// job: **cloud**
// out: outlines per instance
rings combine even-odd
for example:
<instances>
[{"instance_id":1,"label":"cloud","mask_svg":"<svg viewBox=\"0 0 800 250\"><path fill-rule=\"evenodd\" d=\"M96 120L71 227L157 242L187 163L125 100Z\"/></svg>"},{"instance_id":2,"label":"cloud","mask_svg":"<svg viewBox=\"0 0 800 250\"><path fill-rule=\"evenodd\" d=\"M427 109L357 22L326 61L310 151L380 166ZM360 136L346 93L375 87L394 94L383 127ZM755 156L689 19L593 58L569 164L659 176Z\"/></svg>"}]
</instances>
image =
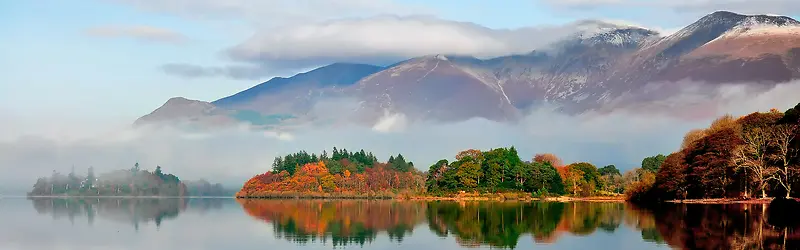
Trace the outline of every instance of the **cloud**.
<instances>
[{"instance_id":1,"label":"cloud","mask_svg":"<svg viewBox=\"0 0 800 250\"><path fill-rule=\"evenodd\" d=\"M492 29L472 23L451 21L428 16L408 16L404 17L383 15L369 18L343 19L319 23L290 26L260 31L245 41L227 50L229 57L235 61L255 64L267 68L277 68L288 69L305 68L337 62L363 63L384 65L415 57L436 54L447 54L468 55L483 58L526 53L542 48L566 37L581 32L595 32L609 28L610 24L598 21L570 23L566 25L531 27L510 30L504 29Z\"/></svg>"},{"instance_id":2,"label":"cloud","mask_svg":"<svg viewBox=\"0 0 800 250\"><path fill-rule=\"evenodd\" d=\"M129 5L146 10L180 15L194 18L211 19L222 19L245 20L258 26L280 26L322 21L330 19L359 17L386 14L408 15L413 14L430 14L430 11L419 6L408 4L401 4L391 0L305 0L301 1L291 0L261 0L257 1L247 0L107 0L109 1Z\"/></svg>"},{"instance_id":3,"label":"cloud","mask_svg":"<svg viewBox=\"0 0 800 250\"><path fill-rule=\"evenodd\" d=\"M720 10L725 10L749 14L778 13L782 15L796 15L800 14L800 2L793 0L764 0L760 1L738 0L636 0L547 0L546 2L554 6L574 9L589 10L601 8L640 8L656 10L670 9L677 12L696 13L709 13Z\"/></svg>"},{"instance_id":4,"label":"cloud","mask_svg":"<svg viewBox=\"0 0 800 250\"><path fill-rule=\"evenodd\" d=\"M129 38L143 41L152 42L171 43L178 44L186 42L188 40L184 35L172 30L148 26L101 26L88 29L84 32L91 36L109 38Z\"/></svg>"},{"instance_id":5,"label":"cloud","mask_svg":"<svg viewBox=\"0 0 800 250\"><path fill-rule=\"evenodd\" d=\"M255 80L278 73L284 73L273 69L268 69L261 67L250 65L207 66L203 66L191 64L179 63L171 63L160 66L160 70L167 74L174 75L179 77L188 78L221 77L226 77L239 80Z\"/></svg>"},{"instance_id":6,"label":"cloud","mask_svg":"<svg viewBox=\"0 0 800 250\"><path fill-rule=\"evenodd\" d=\"M328 113L330 118L340 118L336 123L319 123L313 126L289 127L268 132L251 130L244 126L212 131L198 131L190 132L169 128L144 127L137 129L128 129L65 141L56 135L45 134L14 138L0 142L0 172L13 174L0 174L2 186L27 187L39 176L48 176L53 169L66 173L74 165L80 172L93 165L100 172L131 167L137 161L146 169L152 169L158 165L184 179L206 178L233 187L237 186L253 175L269 170L274 157L298 151L319 152L333 148L362 149L372 151L384 162L390 155L401 153L423 170L440 158L451 159L459 151L470 148L485 149L516 146L522 158L527 160L537 153L552 152L569 162L588 161L599 165L614 164L623 169L629 169L637 165L644 157L661 153L665 154L677 150L685 132L695 128L707 127L711 120L725 113L739 115L776 108L783 111L800 101L795 93L800 92L800 81L772 86L762 86L738 84L706 89L709 85L687 90L687 83L662 83L651 86L650 91L668 91L664 87L678 85L670 97L635 106L630 105L573 116L550 112L550 106L535 110L517 123L500 123L478 118L455 123L437 123L402 119L403 114L388 114L378 122L371 124L353 123L347 115L358 104L346 105L343 101L322 103L311 112ZM82 129L87 131L108 130L88 123ZM700 110L689 117L683 113ZM15 131L13 127L0 127L4 130Z\"/></svg>"}]
</instances>

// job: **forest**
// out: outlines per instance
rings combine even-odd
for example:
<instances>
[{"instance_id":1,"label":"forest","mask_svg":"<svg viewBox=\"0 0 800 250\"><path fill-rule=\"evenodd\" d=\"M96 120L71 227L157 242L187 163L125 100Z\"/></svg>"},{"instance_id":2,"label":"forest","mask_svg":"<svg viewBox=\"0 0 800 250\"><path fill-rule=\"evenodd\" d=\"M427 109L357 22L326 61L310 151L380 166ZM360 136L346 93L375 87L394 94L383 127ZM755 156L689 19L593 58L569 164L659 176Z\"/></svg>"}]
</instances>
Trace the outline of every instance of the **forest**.
<instances>
[{"instance_id":1,"label":"forest","mask_svg":"<svg viewBox=\"0 0 800 250\"><path fill-rule=\"evenodd\" d=\"M679 199L707 199L712 198L735 199L744 199L782 197L796 197L800 191L800 182L798 172L800 168L800 104L783 113L775 109L762 113L757 112L737 118L727 115L716 119L708 128L693 130L687 133L679 150L667 156L654 174L645 174L627 191L628 199L635 202L648 203Z\"/></svg>"},{"instance_id":2,"label":"forest","mask_svg":"<svg viewBox=\"0 0 800 250\"><path fill-rule=\"evenodd\" d=\"M118 170L99 175L95 175L93 166L88 168L86 176L81 176L75 173L74 168L69 174L64 175L54 170L51 177L39 178L33 187L32 191L27 194L31 196L184 196L188 195L187 188L175 175L162 173L162 167L158 166L152 171L142 170L137 162L130 170Z\"/></svg>"},{"instance_id":3,"label":"forest","mask_svg":"<svg viewBox=\"0 0 800 250\"><path fill-rule=\"evenodd\" d=\"M529 161L522 161L514 146L483 151L471 148L457 153L453 162L443 159L430 166L426 172L418 171L412 162L407 161L401 153L391 157L383 164L370 152L340 150L334 147L331 156L325 151L318 155L303 151L275 158L271 171L256 176L247 181L236 196L242 198L292 198L296 197L325 198L357 198L361 197L394 198L401 194L408 198L419 196L431 196L435 197L460 195L467 192L480 194L505 193L524 193L539 197L568 195L573 196L621 195L627 187L639 182L645 171L655 173L666 156L660 155L644 158L641 166L622 174L613 164L599 168L588 162L578 162L566 165L559 157L549 153L537 154Z\"/></svg>"},{"instance_id":4,"label":"forest","mask_svg":"<svg viewBox=\"0 0 800 250\"><path fill-rule=\"evenodd\" d=\"M257 175L246 182L242 188L235 196L239 197L260 198L273 198L322 195L322 197L330 197L330 194L337 194L339 198L356 197L378 197L389 198L399 192L422 192L424 188L424 179L423 174L414 168L413 162L409 162L400 154L390 157L386 163L379 162L375 156L362 150L355 152L349 152L345 149L341 150L334 147L331 156L325 151L319 155L303 151L282 157L276 157L271 171Z\"/></svg>"}]
</instances>

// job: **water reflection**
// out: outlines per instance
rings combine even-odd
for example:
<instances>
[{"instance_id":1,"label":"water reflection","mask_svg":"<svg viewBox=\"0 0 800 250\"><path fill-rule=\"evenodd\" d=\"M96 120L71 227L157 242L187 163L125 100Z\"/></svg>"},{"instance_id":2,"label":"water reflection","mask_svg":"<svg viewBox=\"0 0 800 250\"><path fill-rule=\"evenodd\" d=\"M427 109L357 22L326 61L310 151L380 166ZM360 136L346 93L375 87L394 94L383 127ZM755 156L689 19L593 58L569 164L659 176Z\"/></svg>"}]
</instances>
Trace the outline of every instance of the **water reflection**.
<instances>
[{"instance_id":1,"label":"water reflection","mask_svg":"<svg viewBox=\"0 0 800 250\"><path fill-rule=\"evenodd\" d=\"M274 200L240 200L241 205L248 214L272 225L277 237L301 244L318 241L323 242L332 241L335 246L354 244L363 245L372 241L379 233L384 232L393 240L399 242L418 225L426 224L430 231L440 237L452 237L461 247L474 247L489 246L499 248L516 248L521 239L529 237L537 244L547 244L556 243L566 235L581 237L590 237L597 234L614 234L622 227L640 232L640 239L620 239L625 240L639 240L656 245L665 244L677 249L799 249L800 232L794 228L781 228L767 224L766 205L663 205L654 210L641 208L629 204L580 202L569 203L473 202L451 202L447 201L425 202L357 201Z\"/></svg>"},{"instance_id":2,"label":"water reflection","mask_svg":"<svg viewBox=\"0 0 800 250\"><path fill-rule=\"evenodd\" d=\"M458 244L465 247L489 246L503 248L515 248L522 237L531 237L535 243L554 243L564 234L584 236L600 231L612 233L617 230L625 219L631 220L630 224L651 226L644 229L649 235L656 231L654 223L646 224L639 223L647 219L638 218L647 214L632 214L626 217L626 205L619 203L541 203L497 202L450 202L446 201L426 202L360 201L349 200L339 201L296 200L239 200L244 210L253 217L271 224L278 238L282 238L301 244L318 241L323 242L332 241L335 246L354 244L363 245L374 240L378 233L385 232L392 241L401 242L406 234L410 234L417 225L426 224L430 231L440 237L454 237Z\"/></svg>"},{"instance_id":3,"label":"water reflection","mask_svg":"<svg viewBox=\"0 0 800 250\"><path fill-rule=\"evenodd\" d=\"M653 217L659 233L669 245L683 249L800 249L800 228L795 226L789 227L780 227L772 225L768 222L785 220L788 218L770 218L767 214L767 205L755 204L737 204L735 205L681 205L663 206L655 210Z\"/></svg>"},{"instance_id":4,"label":"water reflection","mask_svg":"<svg viewBox=\"0 0 800 250\"><path fill-rule=\"evenodd\" d=\"M416 225L424 222L425 216L425 202L404 202L353 200L331 201L301 200L239 200L245 212L255 218L271 224L277 238L282 238L300 244L312 242L330 242L335 246L341 246L354 244L361 245L372 242L380 232L385 232L389 237L391 241L402 242L405 236L411 233Z\"/></svg>"},{"instance_id":5,"label":"water reflection","mask_svg":"<svg viewBox=\"0 0 800 250\"><path fill-rule=\"evenodd\" d=\"M86 217L87 224L93 225L98 218L132 225L137 231L140 224L146 224L152 222L158 227L165 221L174 219L182 212L189 210L196 210L202 213L211 210L220 210L225 199L196 199L174 198L29 198L38 214L50 214L55 220L66 219L75 224L76 218Z\"/></svg>"},{"instance_id":6,"label":"water reflection","mask_svg":"<svg viewBox=\"0 0 800 250\"><path fill-rule=\"evenodd\" d=\"M109 238L106 243L123 245L150 240L161 242L176 237L190 241L200 236L215 247L232 246L237 249L268 245L286 249L342 247L371 247L387 249L403 249L412 248L452 250L473 247L514 248L529 248L534 244L561 249L596 249L600 246L605 249L656 249L672 247L678 249L800 249L800 227L780 227L770 224L787 218L768 217L766 205L662 205L654 209L646 209L622 203L597 203L585 202L563 203L522 202L380 201L352 200L323 201L319 200L245 200L223 199L140 199L110 198L91 199L37 198L30 201L38 214L78 224L85 220L89 227L70 225L65 228L52 228L53 224L30 218L20 211L30 211L29 204L12 202L4 205L9 215L0 221L17 221L14 228L6 227L4 234L23 232L3 240L10 241L25 235L66 235L63 239L75 245L91 245L90 238L102 233L109 237L124 227L139 232L125 236L130 242L116 242ZM123 249L152 249L141 244L136 247L123 247ZM39 243L38 240L18 241L27 244ZM121 224L97 223L101 220ZM169 222L169 227L158 227ZM153 223L156 227L142 226Z\"/></svg>"}]
</instances>

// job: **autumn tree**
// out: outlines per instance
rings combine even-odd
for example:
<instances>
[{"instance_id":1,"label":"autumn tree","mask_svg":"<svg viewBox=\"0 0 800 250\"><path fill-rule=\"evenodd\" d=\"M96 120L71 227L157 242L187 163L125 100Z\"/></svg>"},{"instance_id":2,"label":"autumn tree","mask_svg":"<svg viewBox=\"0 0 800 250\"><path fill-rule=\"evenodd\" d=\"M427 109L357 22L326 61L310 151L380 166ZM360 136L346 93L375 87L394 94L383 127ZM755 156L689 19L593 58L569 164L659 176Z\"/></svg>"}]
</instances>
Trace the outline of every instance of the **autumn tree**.
<instances>
[{"instance_id":1,"label":"autumn tree","mask_svg":"<svg viewBox=\"0 0 800 250\"><path fill-rule=\"evenodd\" d=\"M741 170L746 171L745 175L750 177L755 182L757 190L761 191L761 198L767 198L766 189L770 179L773 179L777 169L773 167L769 164L769 146L773 133L762 128L754 128L747 131L743 135L743 144L736 148L734 156L734 161ZM747 189L745 189L745 196L747 196Z\"/></svg>"},{"instance_id":2,"label":"autumn tree","mask_svg":"<svg viewBox=\"0 0 800 250\"><path fill-rule=\"evenodd\" d=\"M795 176L798 171L798 166L792 164L792 159L797 158L800 153L800 149L792 147L792 143L797 139L794 126L785 124L781 124L774 127L769 135L771 145L776 148L777 152L772 158L778 164L777 171L775 171L777 174L776 178L778 182L786 191L786 198L790 197Z\"/></svg>"},{"instance_id":3,"label":"autumn tree","mask_svg":"<svg viewBox=\"0 0 800 250\"><path fill-rule=\"evenodd\" d=\"M581 182L585 181L584 178L584 172L579 169L574 168L571 166L567 166L564 180L565 184L565 188L567 192L572 193L575 197L581 191L580 186Z\"/></svg>"},{"instance_id":4,"label":"autumn tree","mask_svg":"<svg viewBox=\"0 0 800 250\"><path fill-rule=\"evenodd\" d=\"M543 163L548 162L554 167L558 168L564 166L563 162L560 158L555 155L551 153L545 153L541 154L536 154L533 159L533 162L538 162Z\"/></svg>"}]
</instances>

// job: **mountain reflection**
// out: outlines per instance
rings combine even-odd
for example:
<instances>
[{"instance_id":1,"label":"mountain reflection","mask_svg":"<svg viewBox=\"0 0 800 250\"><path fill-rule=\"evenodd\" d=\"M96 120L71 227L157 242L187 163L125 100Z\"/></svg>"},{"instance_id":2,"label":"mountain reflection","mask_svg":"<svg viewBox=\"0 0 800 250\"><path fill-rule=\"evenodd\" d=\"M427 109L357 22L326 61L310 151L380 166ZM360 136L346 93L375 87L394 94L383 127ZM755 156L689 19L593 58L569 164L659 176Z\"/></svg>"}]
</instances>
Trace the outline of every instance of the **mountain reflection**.
<instances>
[{"instance_id":1,"label":"mountain reflection","mask_svg":"<svg viewBox=\"0 0 800 250\"><path fill-rule=\"evenodd\" d=\"M222 208L223 199L196 199L174 198L29 198L38 214L50 214L56 220L65 218L74 223L77 218L85 217L88 224L92 226L97 218L131 225L138 230L140 224L154 222L158 228L162 222L176 218L182 212L188 209L203 212L211 210L218 210Z\"/></svg>"},{"instance_id":2,"label":"mountain reflection","mask_svg":"<svg viewBox=\"0 0 800 250\"><path fill-rule=\"evenodd\" d=\"M499 248L516 248L521 238L530 237L537 244L554 244L567 235L585 237L599 233L614 234L623 228L641 233L640 240L654 244L665 244L678 249L799 249L800 231L794 228L778 228L767 223L766 206L758 205L691 205L667 204L653 210L622 203L575 202L571 203L524 202L453 202L449 201L411 202L342 200L338 201L302 200L238 200L247 214L272 225L277 237L301 244L312 242L332 242L334 246L361 245L372 242L379 234L386 233L391 241L400 242L418 226L424 223L431 232L441 237L452 237L461 247L474 247L489 246Z\"/></svg>"}]
</instances>

